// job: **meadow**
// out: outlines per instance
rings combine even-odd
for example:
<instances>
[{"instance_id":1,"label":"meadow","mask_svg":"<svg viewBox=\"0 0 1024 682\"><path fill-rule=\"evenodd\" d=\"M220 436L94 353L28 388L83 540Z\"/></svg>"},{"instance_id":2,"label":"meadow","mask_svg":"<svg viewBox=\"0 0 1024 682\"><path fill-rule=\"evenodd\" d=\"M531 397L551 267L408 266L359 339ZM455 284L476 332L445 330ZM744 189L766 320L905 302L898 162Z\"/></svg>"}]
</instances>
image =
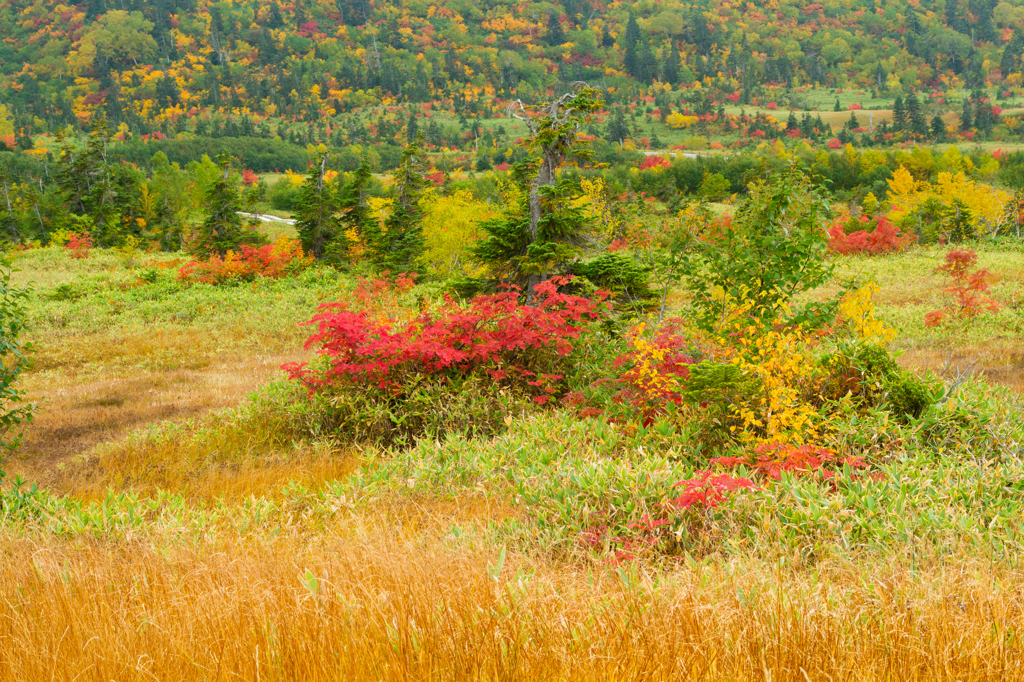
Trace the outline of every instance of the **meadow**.
<instances>
[{"instance_id":1,"label":"meadow","mask_svg":"<svg viewBox=\"0 0 1024 682\"><path fill-rule=\"evenodd\" d=\"M890 344L903 366L956 390L919 419L890 423L888 413L870 411L839 427L834 437L871 462L871 476L840 465L830 482L793 473L718 507L706 506L664 535L653 525L677 484L701 469L701 438L669 414L646 424L583 419L572 408L511 409L491 434L452 432L388 447L334 437L311 420L303 391L279 366L313 357L302 345L311 328L298 326L327 301L360 299L358 278L318 265L291 277L220 286L179 282L180 256L144 252L129 260L110 250L73 260L61 246L18 252L16 280L32 287L28 322L36 359L23 384L42 409L6 470L15 486L3 503L0 670L7 679L544 679L999 680L1018 677L1024 651L1018 634L1024 623L1020 520L1024 507L1022 391L1024 264L1019 246L1007 242L979 246L979 264L994 274L993 294L1006 305L957 328L927 328L923 315L943 304L942 247L913 247L897 254L837 258L838 277L878 283L874 314L896 334ZM432 284L383 292L372 301L377 313L410 315L411 302L439 296ZM615 516L635 537L594 534L599 514ZM835 283L805 294L809 300L835 294ZM686 310L686 296L673 291L671 305Z\"/></svg>"}]
</instances>

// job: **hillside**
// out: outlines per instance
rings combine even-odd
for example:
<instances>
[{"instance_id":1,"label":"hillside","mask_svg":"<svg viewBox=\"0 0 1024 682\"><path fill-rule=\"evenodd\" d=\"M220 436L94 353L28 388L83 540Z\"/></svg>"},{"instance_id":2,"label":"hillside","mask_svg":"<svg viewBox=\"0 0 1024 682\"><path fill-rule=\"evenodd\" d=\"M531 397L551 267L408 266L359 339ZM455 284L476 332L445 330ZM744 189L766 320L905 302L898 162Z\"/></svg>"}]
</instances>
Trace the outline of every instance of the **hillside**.
<instances>
[{"instance_id":1,"label":"hillside","mask_svg":"<svg viewBox=\"0 0 1024 682\"><path fill-rule=\"evenodd\" d=\"M964 98L975 90L995 99L1020 94L1024 9L1019 3L972 0L966 2L896 1L881 7L862 2L655 2L520 2L452 0L445 1L299 0L292 2L91 1L78 5L2 0L0 14L0 139L9 147L33 148L35 136L84 125L103 114L123 137L148 133L279 137L298 144L405 141L411 112L393 110L403 102L430 103L463 119L461 127L433 135L438 146L476 145L479 130L465 119L497 113L510 99L538 100L560 84L583 79L604 89L610 105L656 97L664 124L669 108L753 107L769 105L815 111L846 110L851 104L890 109L895 98L921 92L927 116L960 112ZM375 122L338 116L364 107L386 107Z\"/></svg>"}]
</instances>

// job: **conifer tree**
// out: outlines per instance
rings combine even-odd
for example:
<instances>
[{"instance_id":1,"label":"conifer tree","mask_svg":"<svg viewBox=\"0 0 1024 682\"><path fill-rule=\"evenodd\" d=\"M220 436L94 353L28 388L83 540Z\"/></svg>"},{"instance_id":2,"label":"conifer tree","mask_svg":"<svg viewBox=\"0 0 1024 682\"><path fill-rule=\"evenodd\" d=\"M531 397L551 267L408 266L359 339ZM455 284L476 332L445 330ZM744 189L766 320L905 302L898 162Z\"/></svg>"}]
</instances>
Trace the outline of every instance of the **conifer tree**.
<instances>
[{"instance_id":1,"label":"conifer tree","mask_svg":"<svg viewBox=\"0 0 1024 682\"><path fill-rule=\"evenodd\" d=\"M662 68L662 78L663 82L673 85L678 83L679 77L680 55L676 46L674 38L670 42L670 48ZM664 113L665 108L661 109Z\"/></svg>"},{"instance_id":2,"label":"conifer tree","mask_svg":"<svg viewBox=\"0 0 1024 682\"><path fill-rule=\"evenodd\" d=\"M940 115L936 114L931 121L930 128L931 136L935 142L943 142L946 138L946 131L945 124Z\"/></svg>"},{"instance_id":3,"label":"conifer tree","mask_svg":"<svg viewBox=\"0 0 1024 682\"><path fill-rule=\"evenodd\" d=\"M339 230L338 237L329 244L326 260L333 263L340 263L347 259L348 250L354 241L365 240L366 226L377 223L370 217L364 194L371 174L368 158L364 156L351 181L345 183L339 175L338 181L337 196L338 226Z\"/></svg>"},{"instance_id":4,"label":"conifer tree","mask_svg":"<svg viewBox=\"0 0 1024 682\"><path fill-rule=\"evenodd\" d=\"M897 96L894 102L893 109L893 127L898 132L906 130L907 125L906 113L902 96Z\"/></svg>"},{"instance_id":5,"label":"conifer tree","mask_svg":"<svg viewBox=\"0 0 1024 682\"><path fill-rule=\"evenodd\" d=\"M554 13L549 16L549 22L548 31L546 37L546 41L549 46L555 47L563 45L567 40L564 31L558 18Z\"/></svg>"},{"instance_id":6,"label":"conifer tree","mask_svg":"<svg viewBox=\"0 0 1024 682\"><path fill-rule=\"evenodd\" d=\"M336 215L337 206L335 192L325 178L328 154L322 154L318 163L314 163L300 189L298 201L296 226L303 248L316 259L323 259L327 254L329 245L339 237L340 227Z\"/></svg>"},{"instance_id":7,"label":"conifer tree","mask_svg":"<svg viewBox=\"0 0 1024 682\"><path fill-rule=\"evenodd\" d=\"M202 224L196 229L188 246L189 253L198 258L207 259L213 255L224 256L228 250L237 249L245 240L244 230L242 220L238 213L240 206L238 192L231 176L231 161L228 155L222 154L217 157L220 174L209 190L206 198L209 214Z\"/></svg>"},{"instance_id":8,"label":"conifer tree","mask_svg":"<svg viewBox=\"0 0 1024 682\"><path fill-rule=\"evenodd\" d=\"M88 219L90 236L96 246L114 246L120 238L120 216L118 210L116 189L108 158L108 147L111 135L105 119L99 119L92 127L84 150L76 151L60 132L57 140L61 150L55 180L72 214Z\"/></svg>"},{"instance_id":9,"label":"conifer tree","mask_svg":"<svg viewBox=\"0 0 1024 682\"><path fill-rule=\"evenodd\" d=\"M908 128L914 135L923 136L927 135L927 125L919 102L915 94L912 91L908 96L905 102Z\"/></svg>"},{"instance_id":10,"label":"conifer tree","mask_svg":"<svg viewBox=\"0 0 1024 682\"><path fill-rule=\"evenodd\" d=\"M407 125L407 144L412 144L416 139L418 134L418 124L415 113L410 113Z\"/></svg>"},{"instance_id":11,"label":"conifer tree","mask_svg":"<svg viewBox=\"0 0 1024 682\"><path fill-rule=\"evenodd\" d=\"M945 219L945 227L948 237L950 243L961 243L966 240L971 239L975 237L975 231L973 223L973 217L970 210L963 201L958 198L953 200Z\"/></svg>"},{"instance_id":12,"label":"conifer tree","mask_svg":"<svg viewBox=\"0 0 1024 682\"><path fill-rule=\"evenodd\" d=\"M973 126L973 119L972 108L970 100L964 100L963 107L960 116L960 131L969 131Z\"/></svg>"},{"instance_id":13,"label":"conifer tree","mask_svg":"<svg viewBox=\"0 0 1024 682\"><path fill-rule=\"evenodd\" d=\"M408 272L418 272L421 267L419 260L425 248L421 222L422 218L419 201L426 187L426 162L422 154L420 137L407 147L394 173L395 192L390 214L381 229L375 222L369 222L364 228L368 256L377 267L393 274Z\"/></svg>"},{"instance_id":14,"label":"conifer tree","mask_svg":"<svg viewBox=\"0 0 1024 682\"><path fill-rule=\"evenodd\" d=\"M603 104L596 90L585 86L551 101L540 111L530 111L520 102L515 116L526 123L531 133L524 146L540 154L535 162L516 165L514 177L521 190L521 202L508 208L502 217L480 225L487 235L472 248L477 259L490 266L499 279L525 287L528 302L532 300L535 287L552 274L563 272L577 250L586 222L584 214L572 204L577 195L574 185L558 172L562 163L571 159L587 159L590 153L576 136L580 125Z\"/></svg>"}]
</instances>

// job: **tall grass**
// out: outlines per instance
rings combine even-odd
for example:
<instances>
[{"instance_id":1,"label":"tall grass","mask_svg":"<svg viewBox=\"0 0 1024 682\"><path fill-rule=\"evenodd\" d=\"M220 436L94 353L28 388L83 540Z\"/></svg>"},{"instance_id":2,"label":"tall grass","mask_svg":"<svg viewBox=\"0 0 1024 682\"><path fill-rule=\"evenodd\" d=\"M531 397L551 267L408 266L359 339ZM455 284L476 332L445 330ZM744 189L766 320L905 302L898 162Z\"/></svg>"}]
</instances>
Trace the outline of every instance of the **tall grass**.
<instances>
[{"instance_id":1,"label":"tall grass","mask_svg":"<svg viewBox=\"0 0 1024 682\"><path fill-rule=\"evenodd\" d=\"M1017 633L1024 624L1024 576L980 565L946 567L915 574L899 569L823 566L811 574L758 564L710 564L654 574L643 569L539 565L522 558L448 551L397 541L372 543L322 538L303 545L298 539L159 549L131 542L115 546L4 539L5 566L0 572L0 678L14 680L602 680L1003 680L1024 677L1024 653Z\"/></svg>"}]
</instances>

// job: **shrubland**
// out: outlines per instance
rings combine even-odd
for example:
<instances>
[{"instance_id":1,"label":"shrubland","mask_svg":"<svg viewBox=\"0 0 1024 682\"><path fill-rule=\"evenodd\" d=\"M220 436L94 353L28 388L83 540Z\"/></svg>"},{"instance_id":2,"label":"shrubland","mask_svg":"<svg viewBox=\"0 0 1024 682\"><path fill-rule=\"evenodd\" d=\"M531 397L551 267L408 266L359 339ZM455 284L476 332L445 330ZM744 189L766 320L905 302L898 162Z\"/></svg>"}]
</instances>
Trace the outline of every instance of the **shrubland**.
<instances>
[{"instance_id":1,"label":"shrubland","mask_svg":"<svg viewBox=\"0 0 1024 682\"><path fill-rule=\"evenodd\" d=\"M1008 195L965 173L926 165L922 152L870 155L848 147L814 163L877 171L887 190L837 202L812 164L786 147L765 147L736 197L725 197L727 173L703 173L695 197L677 191L701 159L661 159L630 170L587 168L586 120L598 110L597 91L581 88L519 115L530 120L529 157L476 183L452 179L413 139L389 178L373 177L369 158L345 172L333 169L330 150L319 150L306 175L282 178L296 220L272 243L238 214L247 193L259 208L259 178L207 160L187 172L164 163L155 207L186 192L200 200L179 214L181 231L153 231L84 192L72 226L12 249L15 286L33 282L20 318L37 352L24 386L42 408L0 494L0 539L11 560L0 576L5 602L4 664L12 675L82 677L155 677L379 679L421 677L680 678L1003 679L1016 671L1022 503L1021 248ZM60 613L67 632L37 626Z\"/></svg>"}]
</instances>

